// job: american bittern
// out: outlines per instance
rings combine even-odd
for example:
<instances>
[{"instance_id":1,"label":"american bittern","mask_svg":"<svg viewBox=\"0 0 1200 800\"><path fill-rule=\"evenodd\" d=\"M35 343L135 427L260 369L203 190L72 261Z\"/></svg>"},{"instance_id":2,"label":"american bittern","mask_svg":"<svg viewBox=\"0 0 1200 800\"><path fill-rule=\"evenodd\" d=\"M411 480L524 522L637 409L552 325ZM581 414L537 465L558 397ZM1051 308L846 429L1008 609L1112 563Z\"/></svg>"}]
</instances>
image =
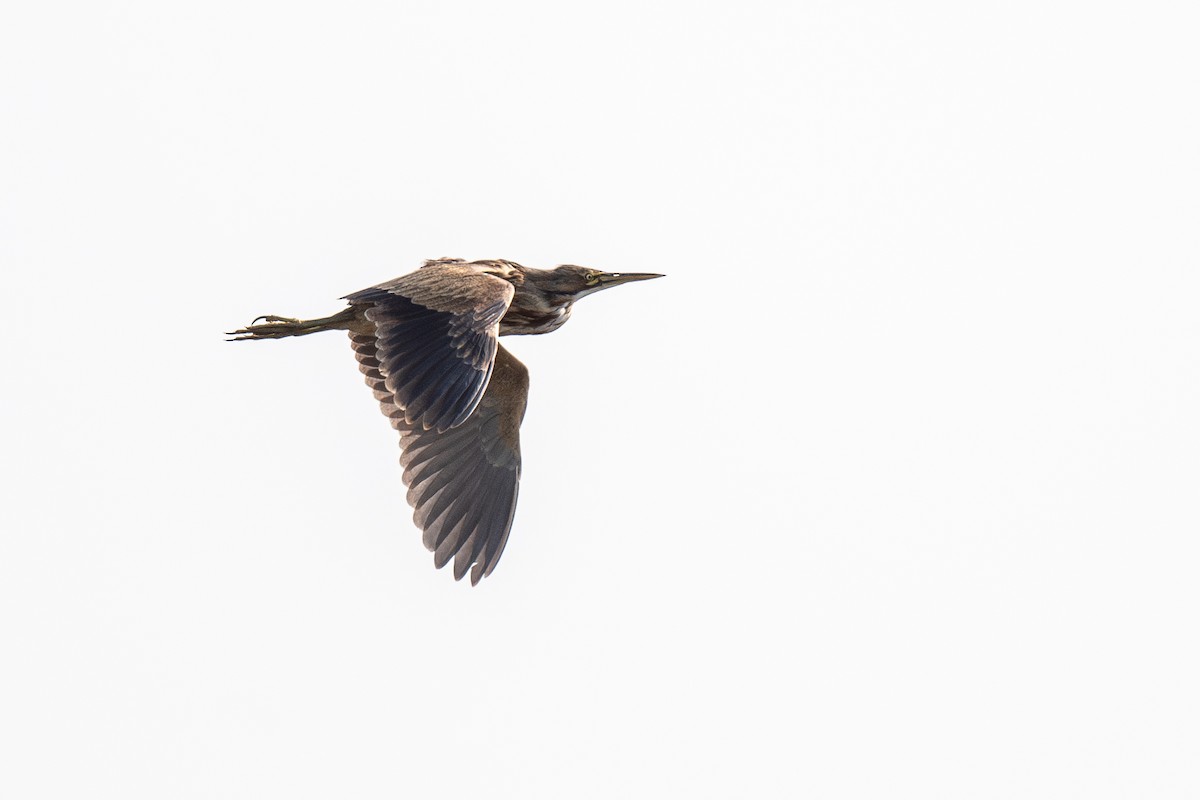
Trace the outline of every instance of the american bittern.
<instances>
[{"instance_id":1,"label":"american bittern","mask_svg":"<svg viewBox=\"0 0 1200 800\"><path fill-rule=\"evenodd\" d=\"M350 306L333 316L309 321L267 315L231 334L238 340L285 338L329 330L348 330L361 371L388 419L401 436L403 478L416 523L439 569L454 558L454 577L459 580L470 570L472 585L493 571L503 551L514 519L521 465L519 430L527 403L528 369L497 342L499 336L548 333L564 325L575 301L586 295L625 283L663 276L644 273L608 273L569 264L542 271L504 260L475 261L445 258L429 261L414 272L345 297Z\"/></svg>"}]
</instances>

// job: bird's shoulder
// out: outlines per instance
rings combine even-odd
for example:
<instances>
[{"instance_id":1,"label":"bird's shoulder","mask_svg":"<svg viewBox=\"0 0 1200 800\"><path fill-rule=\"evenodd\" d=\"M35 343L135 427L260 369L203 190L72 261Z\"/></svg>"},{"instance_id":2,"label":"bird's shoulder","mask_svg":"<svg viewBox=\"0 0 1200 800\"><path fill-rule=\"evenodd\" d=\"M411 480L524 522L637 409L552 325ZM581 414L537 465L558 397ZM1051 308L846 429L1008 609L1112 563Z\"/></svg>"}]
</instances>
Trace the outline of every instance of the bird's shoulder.
<instances>
[{"instance_id":1,"label":"bird's shoulder","mask_svg":"<svg viewBox=\"0 0 1200 800\"><path fill-rule=\"evenodd\" d=\"M426 270L432 270L454 274L462 274L475 273L496 276L516 284L522 283L528 268L510 260L502 259L490 259L471 261L459 258L443 258L426 260L418 272Z\"/></svg>"},{"instance_id":2,"label":"bird's shoulder","mask_svg":"<svg viewBox=\"0 0 1200 800\"><path fill-rule=\"evenodd\" d=\"M518 264L501 260L468 262L462 259L443 258L428 261L420 268L407 274L346 297L351 303L363 301L379 302L385 294L403 297L433 310L457 314L485 315L489 318L508 307L515 292L514 283L524 279Z\"/></svg>"}]
</instances>

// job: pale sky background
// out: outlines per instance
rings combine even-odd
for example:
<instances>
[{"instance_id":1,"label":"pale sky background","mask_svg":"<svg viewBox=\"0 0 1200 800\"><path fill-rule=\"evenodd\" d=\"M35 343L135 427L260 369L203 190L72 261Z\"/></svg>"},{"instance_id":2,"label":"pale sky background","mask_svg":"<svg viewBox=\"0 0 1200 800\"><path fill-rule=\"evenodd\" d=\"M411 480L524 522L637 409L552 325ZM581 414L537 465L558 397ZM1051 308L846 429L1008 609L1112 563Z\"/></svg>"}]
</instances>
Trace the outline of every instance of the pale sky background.
<instances>
[{"instance_id":1,"label":"pale sky background","mask_svg":"<svg viewBox=\"0 0 1200 800\"><path fill-rule=\"evenodd\" d=\"M7 798L1192 798L1199 797L1200 257L1200 29L1190 3L768 3L710 4L139 2L6 3L0 18L0 254L5 290L0 577L0 794ZM341 297L441 256L502 257L545 268L563 262L670 276L585 299L555 335L505 340L532 371L521 504L500 568L475 590L434 569L403 499L396 439L361 379L344 335L231 345L221 335L261 314L328 315Z\"/></svg>"}]
</instances>

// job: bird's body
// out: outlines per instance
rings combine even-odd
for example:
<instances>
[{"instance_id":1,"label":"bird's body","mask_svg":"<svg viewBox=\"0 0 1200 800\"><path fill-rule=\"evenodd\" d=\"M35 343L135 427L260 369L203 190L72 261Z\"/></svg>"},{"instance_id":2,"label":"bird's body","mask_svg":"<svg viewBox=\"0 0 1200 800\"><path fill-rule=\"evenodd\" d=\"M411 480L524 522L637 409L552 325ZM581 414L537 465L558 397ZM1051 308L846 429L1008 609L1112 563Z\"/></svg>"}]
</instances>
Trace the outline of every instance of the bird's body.
<instances>
[{"instance_id":1,"label":"bird's body","mask_svg":"<svg viewBox=\"0 0 1200 800\"><path fill-rule=\"evenodd\" d=\"M348 330L360 368L385 413L400 434L405 481L416 521L439 569L453 557L456 580L470 571L473 584L494 569L511 529L520 475L519 431L528 392L527 368L496 341L500 335L545 334L564 325L576 300L588 294L623 283L662 276L647 273L629 274L605 273L569 264L543 271L504 260L466 262L461 259L438 259L411 273L345 297L350 306L332 317L306 321L270 315L234 333L239 340L289 337L329 330Z\"/></svg>"}]
</instances>

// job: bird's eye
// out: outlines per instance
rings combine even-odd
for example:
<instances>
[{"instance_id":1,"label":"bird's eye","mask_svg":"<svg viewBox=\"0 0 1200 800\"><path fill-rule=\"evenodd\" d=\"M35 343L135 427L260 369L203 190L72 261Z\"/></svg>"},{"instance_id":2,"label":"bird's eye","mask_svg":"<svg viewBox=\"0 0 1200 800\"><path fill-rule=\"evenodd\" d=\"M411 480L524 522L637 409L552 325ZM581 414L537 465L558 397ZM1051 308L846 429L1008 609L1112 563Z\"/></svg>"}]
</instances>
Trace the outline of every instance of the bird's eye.
<instances>
[{"instance_id":1,"label":"bird's eye","mask_svg":"<svg viewBox=\"0 0 1200 800\"><path fill-rule=\"evenodd\" d=\"M597 272L593 271L590 271L585 274L585 279L586 283L590 285L596 283L599 276Z\"/></svg>"}]
</instances>

